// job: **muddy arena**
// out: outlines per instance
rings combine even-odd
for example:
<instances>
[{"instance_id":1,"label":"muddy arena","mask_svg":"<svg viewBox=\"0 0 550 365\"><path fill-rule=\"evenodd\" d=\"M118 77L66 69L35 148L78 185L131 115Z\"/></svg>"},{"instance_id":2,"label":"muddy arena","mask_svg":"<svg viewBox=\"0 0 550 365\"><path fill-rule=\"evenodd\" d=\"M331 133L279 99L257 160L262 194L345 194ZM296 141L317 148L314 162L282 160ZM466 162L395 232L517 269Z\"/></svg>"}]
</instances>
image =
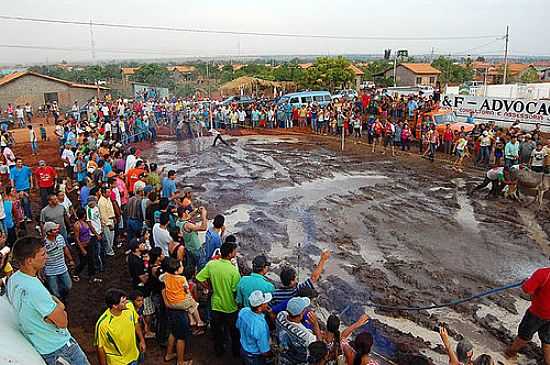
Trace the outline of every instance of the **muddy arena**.
<instances>
[{"instance_id":1,"label":"muddy arena","mask_svg":"<svg viewBox=\"0 0 550 365\"><path fill-rule=\"evenodd\" d=\"M467 191L482 180L483 171L469 169L459 174L441 162L431 163L414 155L389 156L371 152L370 147L347 142L345 154L339 151L339 140L326 137L293 135L283 136L250 135L226 138L232 146L211 146L212 136L192 141L164 141L144 150L145 157L168 169L176 169L178 186L192 186L195 200L207 207L210 220L218 213L226 215L227 232L238 236L240 264L250 266L250 258L265 252L272 261L270 279L279 284L278 272L283 265L290 264L298 269L300 280L304 280L318 260L322 249L331 249L332 255L317 287L320 294L315 304L323 319L331 313L341 314L344 323L350 323L366 312L373 319L365 328L375 336L375 351L390 364L406 364L408 355L419 351L432 359L436 365L448 362L436 328L444 322L455 342L464 336L474 343L474 354L488 353L506 365L502 352L515 336L519 322L529 304L517 288L457 306L427 311L394 311L374 309L369 303L397 306L426 306L448 302L525 279L535 270L548 264L547 211L535 215L535 209L504 199L486 200L486 190L470 196ZM89 337L97 314L82 309L83 303L68 307L74 328L70 328L89 353L93 351ZM536 364L542 361L541 343L536 338L518 357L518 364ZM83 284L73 288L74 295L101 304L103 290ZM211 345L207 339L189 346L195 364L216 362L203 350ZM109 285L129 286L126 271L114 268L105 275L111 277ZM145 363L152 364L162 360L161 350L150 346ZM125 265L121 256L117 256L120 266Z\"/></svg>"}]
</instances>

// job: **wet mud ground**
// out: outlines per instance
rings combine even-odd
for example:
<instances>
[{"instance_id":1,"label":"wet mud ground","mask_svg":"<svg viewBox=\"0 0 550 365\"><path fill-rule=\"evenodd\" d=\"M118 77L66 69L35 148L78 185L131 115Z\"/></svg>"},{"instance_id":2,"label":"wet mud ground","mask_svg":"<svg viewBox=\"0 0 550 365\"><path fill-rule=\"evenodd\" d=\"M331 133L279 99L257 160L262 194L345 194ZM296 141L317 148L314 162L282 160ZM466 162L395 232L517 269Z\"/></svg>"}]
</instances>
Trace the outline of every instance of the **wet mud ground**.
<instances>
[{"instance_id":1,"label":"wet mud ground","mask_svg":"<svg viewBox=\"0 0 550 365\"><path fill-rule=\"evenodd\" d=\"M466 190L481 181L482 172L474 171L458 174L442 164L405 156L394 158L378 153L373 154L364 146L347 144L345 155L338 152L338 141L316 136L247 136L243 137L226 137L233 145L211 147L211 137L192 142L163 141L144 153L147 158L157 160L160 166L177 170L178 186L192 186L196 200L208 208L210 220L219 212L226 216L227 231L237 235L241 260L247 266L258 253L267 253L273 264L270 276L277 284L280 267L288 263L298 268L300 279L305 279L319 258L321 250L330 249L333 254L318 285L320 295L315 305L323 318L330 313L342 313L343 321L349 323L366 311L373 319L366 327L375 337L375 351L394 363L407 364L407 355L420 351L439 364L448 363L435 328L441 322L445 322L454 341L466 337L473 343L476 354L487 353L506 363L501 354L505 345L511 341L529 302L521 298L517 289L455 307L430 311L394 312L375 310L367 305L369 301L392 306L423 306L447 302L524 279L536 269L548 265L548 211L535 215L532 208L524 208L502 199L495 201L484 200L485 192L470 197ZM90 339L91 329L99 313L78 309L74 313L80 323L73 331L77 337ZM190 343L194 363L216 363L205 351L211 344L203 339ZM541 364L541 353L537 337L518 359L519 364ZM87 283L72 291L90 297L91 303L106 289L90 287ZM129 283L125 270L115 269L109 275L116 276L110 286L128 287ZM146 364L161 361L160 349L152 345ZM116 261L123 265L121 257L117 256Z\"/></svg>"}]
</instances>

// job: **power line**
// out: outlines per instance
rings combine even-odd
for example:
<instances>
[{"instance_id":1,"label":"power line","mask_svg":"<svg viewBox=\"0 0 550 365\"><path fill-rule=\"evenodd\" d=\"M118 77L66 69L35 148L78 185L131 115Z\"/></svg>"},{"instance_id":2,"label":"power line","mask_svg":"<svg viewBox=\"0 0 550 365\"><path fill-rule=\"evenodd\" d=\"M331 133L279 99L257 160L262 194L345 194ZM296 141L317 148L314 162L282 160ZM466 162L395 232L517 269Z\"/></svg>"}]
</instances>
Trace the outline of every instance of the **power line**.
<instances>
[{"instance_id":1,"label":"power line","mask_svg":"<svg viewBox=\"0 0 550 365\"><path fill-rule=\"evenodd\" d=\"M161 50L141 49L135 49L131 50L121 49L98 48L72 47L57 47L51 46L29 45L3 44L0 44L0 48L24 49L47 50L61 51L76 52L89 52L94 50L97 52L113 54L127 54L150 55L180 56L187 56L192 57L197 55L188 53L180 53L168 51Z\"/></svg>"},{"instance_id":2,"label":"power line","mask_svg":"<svg viewBox=\"0 0 550 365\"><path fill-rule=\"evenodd\" d=\"M97 22L90 22L70 20L50 19L0 15L0 19L16 21L25 21L41 23L80 25L90 26L91 25L100 27L130 29L135 30L141 30L164 31L193 33L210 34L235 35L261 36L272 37L298 38L321 39L358 40L389 40L412 41L456 40L488 39L498 37L501 35L458 36L438 37L421 37L391 36L370 36L328 35L308 34L286 33L252 32L204 29L157 26L137 25L113 23Z\"/></svg>"}]
</instances>

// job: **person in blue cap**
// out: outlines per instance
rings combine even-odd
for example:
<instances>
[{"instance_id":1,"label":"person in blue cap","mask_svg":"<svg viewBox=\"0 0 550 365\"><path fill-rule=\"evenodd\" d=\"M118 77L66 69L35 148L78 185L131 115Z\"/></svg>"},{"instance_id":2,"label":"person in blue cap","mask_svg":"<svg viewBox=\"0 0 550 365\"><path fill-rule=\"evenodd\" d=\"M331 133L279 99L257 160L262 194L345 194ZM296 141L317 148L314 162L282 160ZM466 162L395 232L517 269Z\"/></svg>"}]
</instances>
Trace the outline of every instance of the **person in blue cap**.
<instances>
[{"instance_id":1,"label":"person in blue cap","mask_svg":"<svg viewBox=\"0 0 550 365\"><path fill-rule=\"evenodd\" d=\"M311 330L305 327L302 322L306 309L311 305L310 298L300 297L294 297L288 301L286 310L279 313L276 320L277 335L281 346L283 350L279 359L279 364L285 365L288 364L307 364L308 346L315 341L322 340L322 336L317 317L313 311L308 312L308 318L312 325L313 329Z\"/></svg>"}]
</instances>

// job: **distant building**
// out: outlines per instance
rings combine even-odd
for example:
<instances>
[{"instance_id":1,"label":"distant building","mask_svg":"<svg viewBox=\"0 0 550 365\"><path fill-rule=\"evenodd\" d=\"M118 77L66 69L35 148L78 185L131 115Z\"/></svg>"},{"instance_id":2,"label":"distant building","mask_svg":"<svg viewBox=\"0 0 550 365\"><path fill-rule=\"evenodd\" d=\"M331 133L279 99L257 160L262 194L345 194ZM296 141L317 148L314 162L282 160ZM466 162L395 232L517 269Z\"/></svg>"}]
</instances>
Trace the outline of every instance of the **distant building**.
<instances>
[{"instance_id":1,"label":"distant building","mask_svg":"<svg viewBox=\"0 0 550 365\"><path fill-rule=\"evenodd\" d=\"M416 86L420 85L429 86L435 86L441 73L441 71L426 63L401 63L396 66L395 74L396 76L396 86ZM392 66L377 76L383 75L386 78L392 78L394 75L394 70Z\"/></svg>"},{"instance_id":2,"label":"distant building","mask_svg":"<svg viewBox=\"0 0 550 365\"><path fill-rule=\"evenodd\" d=\"M354 82L356 90L359 90L361 85L362 79L364 75L364 72L358 67L353 64L349 64L349 69L353 72L354 76Z\"/></svg>"},{"instance_id":3,"label":"distant building","mask_svg":"<svg viewBox=\"0 0 550 365\"><path fill-rule=\"evenodd\" d=\"M44 104L56 101L61 109L69 109L77 99L81 105L99 94L100 99L109 91L108 87L75 83L29 71L23 71L10 74L0 78L0 104L4 107L9 103L15 106L19 105L23 105L28 102L36 110Z\"/></svg>"},{"instance_id":4,"label":"distant building","mask_svg":"<svg viewBox=\"0 0 550 365\"><path fill-rule=\"evenodd\" d=\"M484 82L485 78L489 71L491 69L495 66L489 63L477 61L475 61L471 63L471 66L474 72L473 80L477 81ZM466 67L466 64L462 66Z\"/></svg>"},{"instance_id":5,"label":"distant building","mask_svg":"<svg viewBox=\"0 0 550 365\"><path fill-rule=\"evenodd\" d=\"M550 81L550 67L537 67L537 68L539 75L540 80L543 81L547 82Z\"/></svg>"},{"instance_id":6,"label":"distant building","mask_svg":"<svg viewBox=\"0 0 550 365\"><path fill-rule=\"evenodd\" d=\"M130 81L130 77L134 75L139 69L139 67L122 67L121 70L122 79L124 82L128 82Z\"/></svg>"},{"instance_id":7,"label":"distant building","mask_svg":"<svg viewBox=\"0 0 550 365\"><path fill-rule=\"evenodd\" d=\"M193 66L189 65L180 65L178 66L168 66L167 68L172 74L176 81L192 81L197 79L198 73L197 69Z\"/></svg>"},{"instance_id":8,"label":"distant building","mask_svg":"<svg viewBox=\"0 0 550 365\"><path fill-rule=\"evenodd\" d=\"M521 77L531 70L537 71L534 65L530 64L507 64L507 82L515 82L520 81ZM488 69L487 74L487 84L503 84L504 68L504 63L500 63L494 65ZM478 81L482 81L485 79L481 79Z\"/></svg>"}]
</instances>

